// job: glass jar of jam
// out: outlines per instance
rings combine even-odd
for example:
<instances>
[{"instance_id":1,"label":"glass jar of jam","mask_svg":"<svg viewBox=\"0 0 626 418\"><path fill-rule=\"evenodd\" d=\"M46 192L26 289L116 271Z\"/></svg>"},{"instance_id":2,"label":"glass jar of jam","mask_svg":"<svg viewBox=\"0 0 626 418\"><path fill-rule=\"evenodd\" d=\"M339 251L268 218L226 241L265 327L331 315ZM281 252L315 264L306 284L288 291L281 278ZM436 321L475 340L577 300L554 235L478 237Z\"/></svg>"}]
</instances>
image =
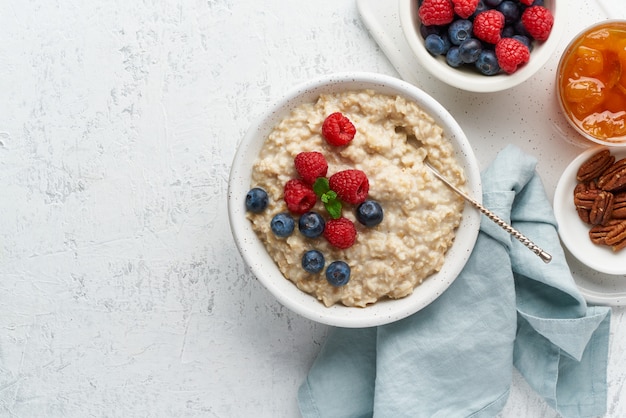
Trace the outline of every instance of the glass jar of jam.
<instances>
[{"instance_id":1,"label":"glass jar of jam","mask_svg":"<svg viewBox=\"0 0 626 418\"><path fill-rule=\"evenodd\" d=\"M572 126L586 138L605 145L626 145L626 21L606 21L584 29L568 46L561 57L557 74L557 91L561 107Z\"/></svg>"}]
</instances>

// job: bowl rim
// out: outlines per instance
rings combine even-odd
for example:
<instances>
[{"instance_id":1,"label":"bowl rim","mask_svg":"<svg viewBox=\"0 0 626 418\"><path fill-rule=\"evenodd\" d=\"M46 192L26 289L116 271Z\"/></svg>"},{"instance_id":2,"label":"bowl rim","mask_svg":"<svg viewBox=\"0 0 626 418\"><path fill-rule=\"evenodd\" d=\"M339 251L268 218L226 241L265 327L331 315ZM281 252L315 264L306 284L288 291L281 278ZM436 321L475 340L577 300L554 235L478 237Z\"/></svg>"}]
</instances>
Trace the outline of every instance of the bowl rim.
<instances>
[{"instance_id":1,"label":"bowl rim","mask_svg":"<svg viewBox=\"0 0 626 418\"><path fill-rule=\"evenodd\" d=\"M588 239L588 231L590 227L581 220L577 214L573 200L573 193L576 182L576 173L583 162L600 150L608 149L619 158L626 158L626 149L622 147L610 147L595 144L577 155L564 170L556 186L553 201L554 214L558 225L558 231L561 241L574 258L584 265L595 271L611 275L626 275L626 264L624 260L626 252L615 253L608 247L595 245Z\"/></svg>"},{"instance_id":2,"label":"bowl rim","mask_svg":"<svg viewBox=\"0 0 626 418\"><path fill-rule=\"evenodd\" d=\"M587 33L605 26L610 26L619 23L624 25L626 30L626 19L609 19L594 23L584 28L573 36L563 50L558 62L557 67L555 89L559 106L564 118L573 129L585 139L594 143L608 147L617 148L626 147L626 135L622 136L620 141L610 141L598 138L583 130L569 115L565 107L563 96L561 93L561 82L562 78L561 68L565 63L566 57L571 51L575 44Z\"/></svg>"},{"instance_id":3,"label":"bowl rim","mask_svg":"<svg viewBox=\"0 0 626 418\"><path fill-rule=\"evenodd\" d=\"M238 250L251 272L282 305L305 318L328 325L350 328L359 328L387 324L404 318L426 307L444 292L456 278L469 258L477 239L480 223L480 213L466 203L462 220L452 247L448 251L443 268L419 286L423 291L415 291L405 298L394 300L383 300L365 308L348 307L338 304L327 307L313 296L304 292L283 276L252 228L251 224L245 216L245 195L250 188L250 176L252 163L264 141L259 141L258 136L266 137L276 124L295 107L301 103L315 100L321 93L335 91L339 88L345 90L371 89L383 93L400 95L417 103L444 128L444 132L454 145L456 155L464 169L469 192L478 199L482 201L482 188L479 166L468 139L456 121L444 107L432 97L414 85L394 77L376 73L362 72L346 72L320 76L302 83L291 89L253 121L239 144L232 163L228 185L228 213L231 230Z\"/></svg>"},{"instance_id":4,"label":"bowl rim","mask_svg":"<svg viewBox=\"0 0 626 418\"><path fill-rule=\"evenodd\" d=\"M498 74L489 76L453 68L447 65L442 57L437 58L429 53L422 42L417 19L417 2L413 0L398 0L398 7L403 34L410 48L413 52L421 66L437 79L451 86L467 91L479 93L491 93L505 90L516 86L526 81L545 65L552 56L559 45L564 32L567 19L567 7L562 5L557 7L556 0L549 0L549 7L554 17L554 23L549 38L544 42L535 46L531 54L531 60L512 74Z\"/></svg>"}]
</instances>

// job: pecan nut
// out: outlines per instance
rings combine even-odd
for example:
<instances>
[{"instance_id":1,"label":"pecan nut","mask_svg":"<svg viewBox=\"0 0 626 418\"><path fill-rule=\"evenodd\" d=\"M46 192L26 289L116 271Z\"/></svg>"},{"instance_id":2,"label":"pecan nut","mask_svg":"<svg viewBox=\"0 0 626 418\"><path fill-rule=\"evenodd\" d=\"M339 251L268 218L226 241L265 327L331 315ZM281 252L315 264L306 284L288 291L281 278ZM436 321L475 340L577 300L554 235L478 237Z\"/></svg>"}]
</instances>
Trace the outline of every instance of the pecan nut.
<instances>
[{"instance_id":1,"label":"pecan nut","mask_svg":"<svg viewBox=\"0 0 626 418\"><path fill-rule=\"evenodd\" d=\"M592 207L590 211L589 216L590 223L594 225L607 223L612 217L613 205L614 198L613 194L609 192L601 191L596 197L593 203Z\"/></svg>"},{"instance_id":2,"label":"pecan nut","mask_svg":"<svg viewBox=\"0 0 626 418\"><path fill-rule=\"evenodd\" d=\"M614 195L613 209L612 216L613 219L626 219L626 192L622 192Z\"/></svg>"},{"instance_id":3,"label":"pecan nut","mask_svg":"<svg viewBox=\"0 0 626 418\"><path fill-rule=\"evenodd\" d=\"M615 158L608 149L603 149L590 157L580 166L577 172L577 180L580 182L587 182L598 177L609 167L615 162Z\"/></svg>"},{"instance_id":4,"label":"pecan nut","mask_svg":"<svg viewBox=\"0 0 626 418\"><path fill-rule=\"evenodd\" d=\"M578 215L585 222L593 225L604 224L611 219L614 203L614 197L612 193L606 191L594 189L576 193L574 197L574 201Z\"/></svg>"},{"instance_id":5,"label":"pecan nut","mask_svg":"<svg viewBox=\"0 0 626 418\"><path fill-rule=\"evenodd\" d=\"M584 223L591 224L590 215L591 210L594 202L596 198L600 192L599 190L590 190L586 187L584 183L579 183L576 188L574 196L574 202L577 213L579 217Z\"/></svg>"},{"instance_id":6,"label":"pecan nut","mask_svg":"<svg viewBox=\"0 0 626 418\"><path fill-rule=\"evenodd\" d=\"M626 158L625 158L615 162L602 173L599 178L597 184L600 189L608 191L621 191L622 189L626 189Z\"/></svg>"},{"instance_id":7,"label":"pecan nut","mask_svg":"<svg viewBox=\"0 0 626 418\"><path fill-rule=\"evenodd\" d=\"M613 219L605 225L596 225L590 228L589 232L589 236L593 244L610 246L614 252L620 251L621 249L626 248L626 220L619 220Z\"/></svg>"},{"instance_id":8,"label":"pecan nut","mask_svg":"<svg viewBox=\"0 0 626 418\"><path fill-rule=\"evenodd\" d=\"M590 182L577 183L574 189L574 197L577 193L581 193L589 190L593 190L597 189L597 185L596 185L595 181L588 181Z\"/></svg>"},{"instance_id":9,"label":"pecan nut","mask_svg":"<svg viewBox=\"0 0 626 418\"><path fill-rule=\"evenodd\" d=\"M598 225L592 226L589 230L589 236L591 240L594 244L601 245L606 245L606 237L612 229L613 225L612 226L613 220L607 225Z\"/></svg>"},{"instance_id":10,"label":"pecan nut","mask_svg":"<svg viewBox=\"0 0 626 418\"><path fill-rule=\"evenodd\" d=\"M575 193L574 198L574 203L577 208L591 209L595 200L603 191L595 189L596 190L586 190Z\"/></svg>"},{"instance_id":11,"label":"pecan nut","mask_svg":"<svg viewBox=\"0 0 626 418\"><path fill-rule=\"evenodd\" d=\"M626 246L626 221L621 221L611 226L611 230L607 234L604 239L605 240L605 244L614 247L618 247L622 245Z\"/></svg>"}]
</instances>

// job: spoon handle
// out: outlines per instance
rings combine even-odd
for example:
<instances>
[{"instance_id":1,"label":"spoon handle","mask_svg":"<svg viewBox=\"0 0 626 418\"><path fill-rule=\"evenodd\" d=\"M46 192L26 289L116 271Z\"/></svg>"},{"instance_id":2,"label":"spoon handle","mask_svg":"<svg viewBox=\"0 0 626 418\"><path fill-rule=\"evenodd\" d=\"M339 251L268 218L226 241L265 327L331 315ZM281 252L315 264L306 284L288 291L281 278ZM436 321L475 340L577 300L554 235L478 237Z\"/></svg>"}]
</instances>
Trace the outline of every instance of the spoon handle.
<instances>
[{"instance_id":1,"label":"spoon handle","mask_svg":"<svg viewBox=\"0 0 626 418\"><path fill-rule=\"evenodd\" d=\"M517 239L525 246L538 256L546 263L548 263L552 260L552 256L534 243L528 238L510 225L494 213L472 198L445 178L435 169L429 163L425 162L426 167L428 167L434 175L481 212L511 235Z\"/></svg>"}]
</instances>

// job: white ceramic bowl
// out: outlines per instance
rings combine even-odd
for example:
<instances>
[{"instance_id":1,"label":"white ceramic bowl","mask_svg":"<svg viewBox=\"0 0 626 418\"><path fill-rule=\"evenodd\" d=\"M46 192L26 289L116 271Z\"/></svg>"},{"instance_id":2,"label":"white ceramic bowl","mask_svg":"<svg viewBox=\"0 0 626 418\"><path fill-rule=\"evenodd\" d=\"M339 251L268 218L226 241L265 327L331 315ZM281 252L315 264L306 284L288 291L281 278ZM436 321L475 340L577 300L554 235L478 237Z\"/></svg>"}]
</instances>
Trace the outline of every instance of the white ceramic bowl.
<instances>
[{"instance_id":1,"label":"white ceramic bowl","mask_svg":"<svg viewBox=\"0 0 626 418\"><path fill-rule=\"evenodd\" d=\"M512 74L499 74L491 76L486 76L470 69L461 69L450 67L445 61L445 57L441 56L435 57L426 50L423 39L420 33L420 27L417 0L398 0L398 8L402 29L407 42L421 66L434 76L443 82L460 89L468 91L484 93L502 91L516 86L527 80L543 67L556 50L566 26L567 18L567 8L572 6L560 3L558 8L556 0L545 0L545 6L554 14L554 24L549 38L544 42L535 44L531 54L529 62Z\"/></svg>"},{"instance_id":2,"label":"white ceramic bowl","mask_svg":"<svg viewBox=\"0 0 626 418\"><path fill-rule=\"evenodd\" d=\"M626 249L618 252L613 252L610 247L597 245L591 242L588 235L590 227L579 218L573 200L573 192L577 183L576 174L581 164L595 153L607 147L603 146L594 146L584 151L569 164L563 173L556 187L553 204L555 214L558 224L559 235L562 242L570 253L581 263L594 270L603 273L614 275L626 275ZM609 148L617 160L626 157L626 148Z\"/></svg>"},{"instance_id":3,"label":"white ceramic bowl","mask_svg":"<svg viewBox=\"0 0 626 418\"><path fill-rule=\"evenodd\" d=\"M461 271L470 255L477 237L480 221L480 214L468 204L465 208L461 224L457 232L454 244L448 251L443 268L415 289L412 295L399 300L383 300L365 308L348 307L341 305L327 307L312 296L301 291L290 281L283 276L252 228L251 222L246 218L245 197L251 186L251 173L253 164L267 136L276 124L295 107L303 103L315 101L320 94L349 90L371 89L384 94L400 95L415 102L434 118L454 144L456 155L466 174L468 191L480 200L482 193L479 168L471 147L464 133L446 109L423 91L404 81L384 75L369 73L349 73L325 76L305 83L291 90L266 111L249 129L239 146L231 168L228 193L229 222L237 246L244 260L257 278L282 305L311 320L330 325L355 328L381 325L407 317L428 305L446 290Z\"/></svg>"}]
</instances>

